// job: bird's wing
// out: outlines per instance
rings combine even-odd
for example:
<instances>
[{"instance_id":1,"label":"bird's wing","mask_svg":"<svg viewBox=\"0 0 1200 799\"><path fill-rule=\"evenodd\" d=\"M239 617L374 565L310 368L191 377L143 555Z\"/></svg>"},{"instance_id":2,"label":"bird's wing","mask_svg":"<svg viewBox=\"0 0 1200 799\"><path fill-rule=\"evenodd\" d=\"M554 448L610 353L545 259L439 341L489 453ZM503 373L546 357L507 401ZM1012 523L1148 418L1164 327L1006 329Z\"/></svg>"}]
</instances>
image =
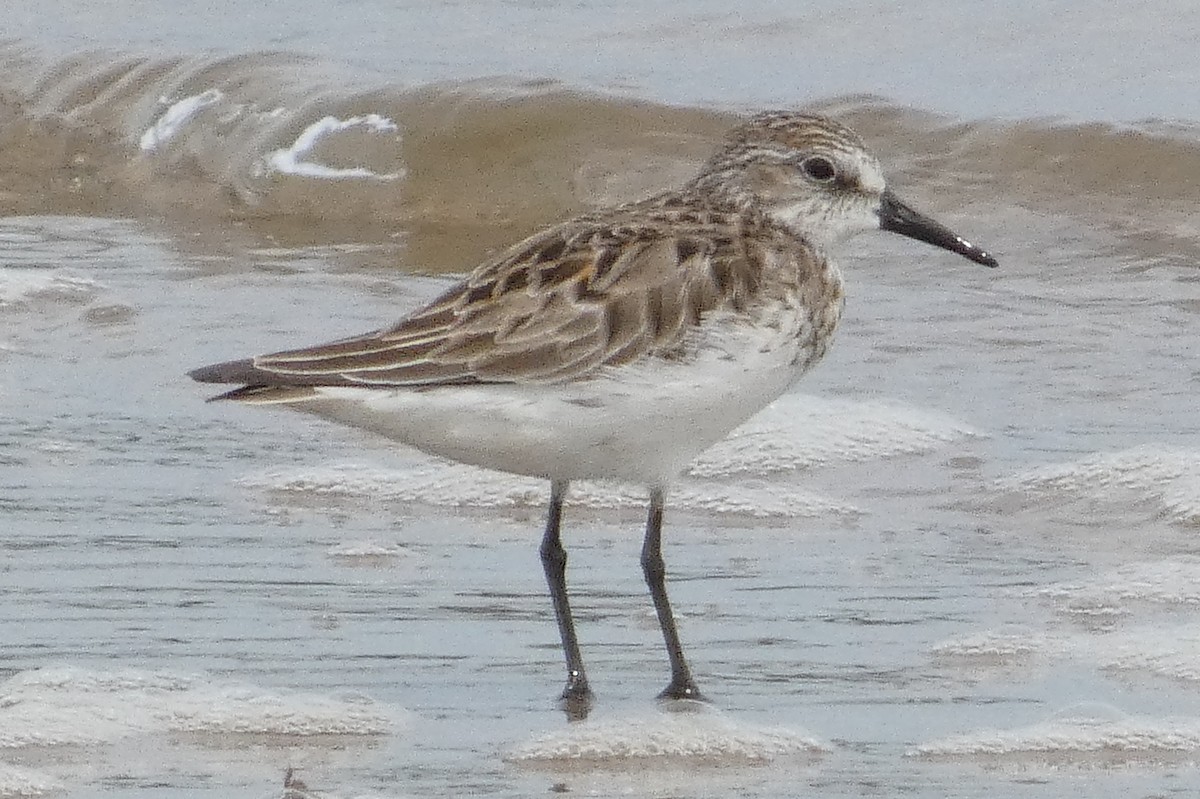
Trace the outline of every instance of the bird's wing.
<instances>
[{"instance_id":1,"label":"bird's wing","mask_svg":"<svg viewBox=\"0 0 1200 799\"><path fill-rule=\"evenodd\" d=\"M191 373L197 380L273 387L339 385L382 387L493 383L559 382L584 378L604 367L676 351L703 314L718 307L739 307L756 291L766 255L729 230L731 220L724 220L715 236L712 217L690 225L652 217L642 212L615 224L564 224L532 236L477 269L470 277L392 327L336 342L207 367Z\"/></svg>"}]
</instances>

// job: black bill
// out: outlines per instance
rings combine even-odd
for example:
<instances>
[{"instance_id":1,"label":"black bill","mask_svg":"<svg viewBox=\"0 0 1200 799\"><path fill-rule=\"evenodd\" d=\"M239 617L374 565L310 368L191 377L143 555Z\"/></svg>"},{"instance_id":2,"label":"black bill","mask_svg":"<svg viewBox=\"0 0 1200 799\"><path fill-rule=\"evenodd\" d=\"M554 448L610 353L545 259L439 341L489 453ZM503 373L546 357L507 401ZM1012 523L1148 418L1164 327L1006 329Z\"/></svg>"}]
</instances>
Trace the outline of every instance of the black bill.
<instances>
[{"instance_id":1,"label":"black bill","mask_svg":"<svg viewBox=\"0 0 1200 799\"><path fill-rule=\"evenodd\" d=\"M944 226L912 209L901 201L889 190L884 190L879 213L881 229L903 235L959 254L980 264L990 267L997 267L998 263L994 257L972 243L959 236Z\"/></svg>"}]
</instances>

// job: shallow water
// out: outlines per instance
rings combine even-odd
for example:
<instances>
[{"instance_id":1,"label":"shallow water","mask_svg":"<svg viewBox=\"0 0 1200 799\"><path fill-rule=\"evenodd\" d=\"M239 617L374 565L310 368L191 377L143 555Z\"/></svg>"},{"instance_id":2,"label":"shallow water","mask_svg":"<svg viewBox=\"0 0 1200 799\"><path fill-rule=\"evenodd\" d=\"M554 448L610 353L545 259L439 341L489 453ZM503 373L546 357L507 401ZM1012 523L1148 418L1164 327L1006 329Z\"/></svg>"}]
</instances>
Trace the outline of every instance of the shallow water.
<instances>
[{"instance_id":1,"label":"shallow water","mask_svg":"<svg viewBox=\"0 0 1200 799\"><path fill-rule=\"evenodd\" d=\"M124 4L73 3L51 19L10 8L0 83L0 318L0 796L523 796L561 790L594 796L1158 796L1194 794L1199 743L1200 427L1195 410L1199 151L1193 45L1176 37L1195 10L1179 3L1168 31L1073 2L948 21L937 53L925 39L948 7L926 2L899 16L867 2L836 10L657 6L636 16L622 4L355 5L355 12L226 4L128 16ZM571 590L598 706L588 722L568 726L554 701L564 670L536 552L547 486L444 464L302 416L202 403L208 392L183 376L194 365L373 329L433 295L451 273L543 223L685 179L741 108L806 104L848 119L877 150L900 193L1000 257L994 272L893 236L863 236L844 247L848 311L827 360L792 393L697 461L668 501L665 555L682 636L711 709L668 714L652 702L668 674L637 560L645 495L634 487L575 486L565 519ZM1117 75L1140 77L1139 91L1113 91ZM877 58L847 57L872 41Z\"/></svg>"}]
</instances>

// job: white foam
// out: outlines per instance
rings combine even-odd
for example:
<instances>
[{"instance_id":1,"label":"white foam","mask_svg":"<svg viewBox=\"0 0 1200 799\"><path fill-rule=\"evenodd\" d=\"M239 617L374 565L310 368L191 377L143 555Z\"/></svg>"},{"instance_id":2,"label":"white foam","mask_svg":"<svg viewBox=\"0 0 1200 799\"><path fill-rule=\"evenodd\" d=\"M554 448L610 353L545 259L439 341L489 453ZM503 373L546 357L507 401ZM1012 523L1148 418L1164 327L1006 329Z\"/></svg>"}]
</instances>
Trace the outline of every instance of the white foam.
<instances>
[{"instance_id":1,"label":"white foam","mask_svg":"<svg viewBox=\"0 0 1200 799\"><path fill-rule=\"evenodd\" d=\"M662 712L651 715L581 722L535 739L510 751L505 757L507 761L532 765L563 765L582 764L595 767L620 766L633 760L682 761L707 768L716 768L731 763L762 762L797 754L813 755L829 751L826 745L802 731L780 727L765 727L732 720L714 709L707 707L685 712Z\"/></svg>"},{"instance_id":2,"label":"white foam","mask_svg":"<svg viewBox=\"0 0 1200 799\"><path fill-rule=\"evenodd\" d=\"M902 454L920 454L933 451L946 443L981 435L968 425L944 415L878 401L857 401L792 394L778 400L732 434L699 457L688 472L697 477L720 477L741 473L766 474L807 469L832 463L864 462Z\"/></svg>"},{"instance_id":3,"label":"white foam","mask_svg":"<svg viewBox=\"0 0 1200 799\"><path fill-rule=\"evenodd\" d=\"M937 758L957 758L961 757L1045 761L1083 765L1104 765L1131 760L1176 760L1181 756L1193 757L1200 752L1200 719L1184 718L1156 718L1124 715L1120 711L1102 706L1090 705L1086 708L1064 712L1047 721L1008 730L987 730L949 737L917 746L907 752L907 756Z\"/></svg>"},{"instance_id":4,"label":"white foam","mask_svg":"<svg viewBox=\"0 0 1200 799\"><path fill-rule=\"evenodd\" d=\"M455 464L440 464L404 470L386 470L352 463L297 470L271 471L241 478L240 485L291 498L359 499L408 505L414 503L451 508L493 509L542 508L549 502L548 481L507 475ZM858 515L862 512L854 506L802 492L788 486L739 484L714 486L682 483L668 493L668 508L710 515L770 519ZM647 504L645 488L583 481L571 485L570 507L597 510L640 509Z\"/></svg>"},{"instance_id":5,"label":"white foam","mask_svg":"<svg viewBox=\"0 0 1200 799\"><path fill-rule=\"evenodd\" d=\"M266 171L299 176L324 179L367 179L388 181L397 179L405 175L403 170L382 174L363 167L332 167L306 158L322 139L328 136L354 128L361 128L378 133L396 133L399 127L391 120L378 114L368 114L343 120L332 116L326 116L304 129L290 147L273 151L264 158Z\"/></svg>"},{"instance_id":6,"label":"white foam","mask_svg":"<svg viewBox=\"0 0 1200 799\"><path fill-rule=\"evenodd\" d=\"M1108 629L1099 634L1090 631L1053 634L1005 630L980 632L949 639L934 646L931 651L934 656L962 668L980 667L1007 668L1026 666L1033 658L1067 658L1111 671L1144 673L1179 681L1200 682L1200 627L1190 623L1168 625L1156 624L1127 628Z\"/></svg>"},{"instance_id":7,"label":"white foam","mask_svg":"<svg viewBox=\"0 0 1200 799\"><path fill-rule=\"evenodd\" d=\"M936 657L978 661L997 664L1005 664L1022 661L1045 651L1048 647L1048 640L1045 635L1029 631L1002 630L972 633L948 639L935 645L931 650Z\"/></svg>"},{"instance_id":8,"label":"white foam","mask_svg":"<svg viewBox=\"0 0 1200 799\"><path fill-rule=\"evenodd\" d=\"M1181 628L1143 628L1105 636L1093 642L1097 660L1107 669L1126 672L1133 671L1144 672L1175 680L1194 682L1200 681L1200 629L1193 626Z\"/></svg>"},{"instance_id":9,"label":"white foam","mask_svg":"<svg viewBox=\"0 0 1200 799\"><path fill-rule=\"evenodd\" d=\"M19 307L39 302L81 304L90 301L103 289L97 281L64 270L0 269L0 308Z\"/></svg>"},{"instance_id":10,"label":"white foam","mask_svg":"<svg viewBox=\"0 0 1200 799\"><path fill-rule=\"evenodd\" d=\"M1103 504L1127 502L1130 495L1134 500L1153 503L1162 514L1179 523L1200 523L1200 452L1147 445L1110 453L1099 453L1070 462L1045 466L997 481L998 489L1040 497L1082 500Z\"/></svg>"},{"instance_id":11,"label":"white foam","mask_svg":"<svg viewBox=\"0 0 1200 799\"><path fill-rule=\"evenodd\" d=\"M57 666L19 673L0 685L0 749L39 746L94 744L108 742L129 736L160 733L239 734L304 737L317 735L372 736L387 733L402 716L363 697L337 697L283 692L246 685L216 682L200 676L130 670L96 671L66 666Z\"/></svg>"},{"instance_id":12,"label":"white foam","mask_svg":"<svg viewBox=\"0 0 1200 799\"><path fill-rule=\"evenodd\" d=\"M139 146L143 152L152 152L172 139L203 109L214 105L224 100L224 95L220 90L213 88L199 94L186 97L171 104L140 137ZM164 97L160 101L165 104L170 101Z\"/></svg>"},{"instance_id":13,"label":"white foam","mask_svg":"<svg viewBox=\"0 0 1200 799\"><path fill-rule=\"evenodd\" d=\"M1142 603L1188 607L1200 605L1200 557L1180 556L1174 559L1126 564L1084 581L1054 583L1035 590L1033 595L1053 601L1061 612L1073 615L1126 615L1131 612L1130 603Z\"/></svg>"},{"instance_id":14,"label":"white foam","mask_svg":"<svg viewBox=\"0 0 1200 799\"><path fill-rule=\"evenodd\" d=\"M17 797L36 797L63 791L64 785L48 775L36 771L15 766L0 762L0 798Z\"/></svg>"},{"instance_id":15,"label":"white foam","mask_svg":"<svg viewBox=\"0 0 1200 799\"><path fill-rule=\"evenodd\" d=\"M326 553L331 557L350 560L357 559L390 559L402 556L406 551L394 544L386 544L371 540L340 543L330 547Z\"/></svg>"}]
</instances>

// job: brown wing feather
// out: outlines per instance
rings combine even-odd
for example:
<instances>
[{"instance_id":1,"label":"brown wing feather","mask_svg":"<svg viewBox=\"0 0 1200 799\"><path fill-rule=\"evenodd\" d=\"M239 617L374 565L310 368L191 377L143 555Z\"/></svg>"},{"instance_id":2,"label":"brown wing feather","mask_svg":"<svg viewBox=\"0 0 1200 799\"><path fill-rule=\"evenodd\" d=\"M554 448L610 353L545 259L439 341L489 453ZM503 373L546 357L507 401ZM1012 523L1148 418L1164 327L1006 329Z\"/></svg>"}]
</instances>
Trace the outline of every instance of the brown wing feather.
<instances>
[{"instance_id":1,"label":"brown wing feather","mask_svg":"<svg viewBox=\"0 0 1200 799\"><path fill-rule=\"evenodd\" d=\"M664 207L631 206L615 221L612 215L560 225L529 238L483 265L459 285L390 328L324 345L272 354L241 362L226 378L258 385L336 385L401 386L501 382L553 382L583 378L602 367L622 364L647 355L672 355L704 313L722 306L739 307L757 290L766 254L752 245L754 236L713 235L714 228L739 224L736 216L679 219ZM202 371L211 379L219 379L217 366ZM761 230L767 240L778 234Z\"/></svg>"}]
</instances>

